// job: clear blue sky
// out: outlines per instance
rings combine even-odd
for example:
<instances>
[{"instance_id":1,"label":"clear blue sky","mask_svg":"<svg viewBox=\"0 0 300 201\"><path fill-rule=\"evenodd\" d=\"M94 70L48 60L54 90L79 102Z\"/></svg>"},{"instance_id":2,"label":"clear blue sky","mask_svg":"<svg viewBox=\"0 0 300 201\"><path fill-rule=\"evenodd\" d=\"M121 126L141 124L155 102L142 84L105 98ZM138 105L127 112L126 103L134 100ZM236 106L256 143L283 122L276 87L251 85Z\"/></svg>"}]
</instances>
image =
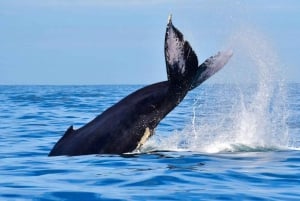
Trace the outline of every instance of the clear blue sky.
<instances>
[{"instance_id":1,"label":"clear blue sky","mask_svg":"<svg viewBox=\"0 0 300 201\"><path fill-rule=\"evenodd\" d=\"M163 50L164 35L168 16L172 12L174 24L181 30L197 53L200 62L222 49L231 48L228 41L233 40L234 33L242 27L253 29L265 36L278 56L281 68L287 81L300 82L300 0L274 0L229 1L225 0L211 1L185 1L163 0L159 1L119 0L22 0L0 0L0 84L148 84L160 81L166 80L166 75ZM243 64L243 60L238 58L238 54L234 54L234 59L238 61L217 74L210 82L230 82L231 78L239 64ZM247 71L240 70L241 80L248 75Z\"/></svg>"}]
</instances>

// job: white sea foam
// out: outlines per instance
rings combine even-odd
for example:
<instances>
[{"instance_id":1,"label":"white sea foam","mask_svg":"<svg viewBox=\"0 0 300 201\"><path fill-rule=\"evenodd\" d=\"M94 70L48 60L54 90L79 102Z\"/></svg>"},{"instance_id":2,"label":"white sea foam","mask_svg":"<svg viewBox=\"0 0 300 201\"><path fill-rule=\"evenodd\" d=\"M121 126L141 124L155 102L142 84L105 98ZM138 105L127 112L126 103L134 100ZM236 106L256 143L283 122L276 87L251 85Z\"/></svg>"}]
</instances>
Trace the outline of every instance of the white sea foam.
<instances>
[{"instance_id":1,"label":"white sea foam","mask_svg":"<svg viewBox=\"0 0 300 201\"><path fill-rule=\"evenodd\" d=\"M153 149L166 150L177 150L195 151L207 153L229 152L242 151L259 151L289 149L291 142L288 131L287 122L288 113L286 106L286 98L284 82L281 77L279 70L280 63L272 47L266 38L259 33L252 30L243 29L232 36L230 43L234 50L235 63L241 64L246 63L250 65L248 67L242 66L236 66L232 63L228 64L242 69L241 73L247 74L250 72L255 72L255 80L256 84L252 87L242 87L243 83L237 89L238 93L230 98L234 100L230 109L222 111L223 105L217 105L218 109L217 114L209 116L201 113L204 109L199 107L197 99L192 111L194 115L190 124L185 127L182 131L177 131L168 136L163 136L162 139L155 138L149 141L145 147L145 150ZM227 92L223 92L225 97ZM217 97L222 97L221 93ZM209 121L205 118L211 118ZM243 57L243 60L238 60ZM251 70L246 68L252 68Z\"/></svg>"}]
</instances>

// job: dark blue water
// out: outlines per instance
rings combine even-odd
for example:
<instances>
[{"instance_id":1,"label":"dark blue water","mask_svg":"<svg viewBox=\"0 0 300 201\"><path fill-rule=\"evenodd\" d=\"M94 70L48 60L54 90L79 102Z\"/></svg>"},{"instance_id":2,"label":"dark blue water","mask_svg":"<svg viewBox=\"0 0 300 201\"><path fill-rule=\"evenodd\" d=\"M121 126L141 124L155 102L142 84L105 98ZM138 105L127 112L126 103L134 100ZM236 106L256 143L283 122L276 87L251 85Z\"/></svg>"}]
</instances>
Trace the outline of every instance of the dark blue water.
<instances>
[{"instance_id":1,"label":"dark blue water","mask_svg":"<svg viewBox=\"0 0 300 201\"><path fill-rule=\"evenodd\" d=\"M183 102L162 121L155 134L139 153L119 155L95 155L72 157L47 157L48 153L67 128L72 124L77 128L83 125L110 106L141 86L0 86L0 200L300 200L300 84L289 84L284 88L251 86L239 87L228 84L226 85L204 85L190 93ZM269 93L266 99L265 93Z\"/></svg>"}]
</instances>

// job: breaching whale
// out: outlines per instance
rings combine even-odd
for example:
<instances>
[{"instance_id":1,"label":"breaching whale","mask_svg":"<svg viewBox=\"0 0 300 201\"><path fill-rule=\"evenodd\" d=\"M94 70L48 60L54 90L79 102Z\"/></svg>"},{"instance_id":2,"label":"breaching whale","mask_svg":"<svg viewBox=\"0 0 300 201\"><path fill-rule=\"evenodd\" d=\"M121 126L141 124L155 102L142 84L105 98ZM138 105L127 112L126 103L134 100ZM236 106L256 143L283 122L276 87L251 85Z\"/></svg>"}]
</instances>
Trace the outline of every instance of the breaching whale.
<instances>
[{"instance_id":1,"label":"breaching whale","mask_svg":"<svg viewBox=\"0 0 300 201\"><path fill-rule=\"evenodd\" d=\"M71 125L67 130L61 139L55 145L48 156L68 155L69 156L93 154L120 154L130 152L140 148L148 138L152 136L156 127L163 118L181 102L189 91L195 88L222 68L228 61L232 55L232 51L226 51L220 52L204 61L201 65L198 66L198 60L196 55L188 41L184 40L183 34L173 25L171 17L169 17L165 35L164 49L168 80L150 85L140 89L127 96L82 127L76 130Z\"/></svg>"}]
</instances>

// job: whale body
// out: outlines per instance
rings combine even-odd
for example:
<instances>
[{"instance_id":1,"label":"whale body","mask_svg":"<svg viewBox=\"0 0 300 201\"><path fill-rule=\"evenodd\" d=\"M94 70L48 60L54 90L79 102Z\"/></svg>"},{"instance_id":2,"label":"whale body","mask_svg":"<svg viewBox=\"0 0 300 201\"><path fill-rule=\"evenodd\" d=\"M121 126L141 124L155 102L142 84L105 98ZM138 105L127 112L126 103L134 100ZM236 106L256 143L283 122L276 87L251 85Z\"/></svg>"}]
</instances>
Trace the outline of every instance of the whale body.
<instances>
[{"instance_id":1,"label":"whale body","mask_svg":"<svg viewBox=\"0 0 300 201\"><path fill-rule=\"evenodd\" d=\"M190 90L194 89L222 68L228 61L232 55L232 51L228 51L220 52L204 61L201 65L198 65L198 58L188 42L184 38L182 34L172 23L171 17L169 18L165 35L165 47L164 49L168 80L150 85L142 88L129 95L105 111L90 122L75 131L71 125L67 130L60 140L55 145L48 156L68 155L69 156L93 154L119 154L131 152L139 148L145 143L147 139L153 135L155 129L161 120L179 104Z\"/></svg>"}]
</instances>

